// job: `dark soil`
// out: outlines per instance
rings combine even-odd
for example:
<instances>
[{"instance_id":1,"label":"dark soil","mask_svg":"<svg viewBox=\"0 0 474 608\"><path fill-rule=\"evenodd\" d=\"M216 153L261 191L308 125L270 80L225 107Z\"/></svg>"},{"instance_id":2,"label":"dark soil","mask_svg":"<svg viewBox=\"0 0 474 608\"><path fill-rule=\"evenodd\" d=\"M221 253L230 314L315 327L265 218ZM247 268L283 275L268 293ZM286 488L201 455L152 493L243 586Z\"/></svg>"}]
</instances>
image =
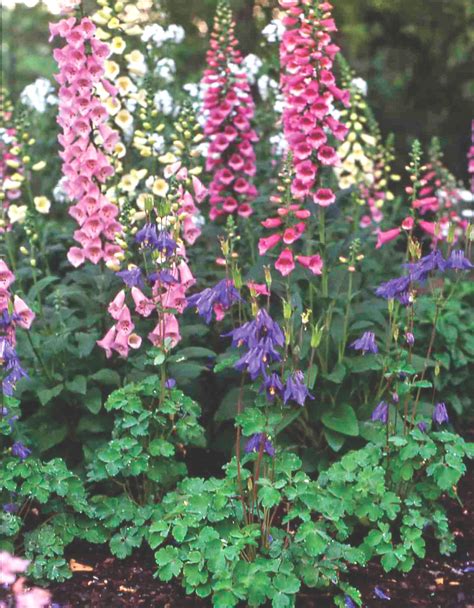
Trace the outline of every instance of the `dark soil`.
<instances>
[{"instance_id":1,"label":"dark soil","mask_svg":"<svg viewBox=\"0 0 474 608\"><path fill-rule=\"evenodd\" d=\"M474 608L474 531L472 515L474 511L473 467L460 483L459 492L463 505L450 501L448 505L452 529L455 534L458 548L456 554L449 557L441 556L436 549L436 542L428 542L427 559L418 562L409 574L385 573L379 564L373 563L364 568L353 568L348 578L362 593L364 608ZM195 597L186 597L178 584L163 584L153 577L153 557L151 552L144 552L126 560L119 560L111 556L105 549L92 546L72 547L69 557L76 561L76 568L84 565L93 569L85 572L76 571L70 580L52 588L54 601L64 608L111 608L132 607L155 608L207 608L212 605ZM328 608L333 605L330 594L308 590L299 595L296 604L298 608ZM391 599L378 599L375 594L375 587Z\"/></svg>"}]
</instances>

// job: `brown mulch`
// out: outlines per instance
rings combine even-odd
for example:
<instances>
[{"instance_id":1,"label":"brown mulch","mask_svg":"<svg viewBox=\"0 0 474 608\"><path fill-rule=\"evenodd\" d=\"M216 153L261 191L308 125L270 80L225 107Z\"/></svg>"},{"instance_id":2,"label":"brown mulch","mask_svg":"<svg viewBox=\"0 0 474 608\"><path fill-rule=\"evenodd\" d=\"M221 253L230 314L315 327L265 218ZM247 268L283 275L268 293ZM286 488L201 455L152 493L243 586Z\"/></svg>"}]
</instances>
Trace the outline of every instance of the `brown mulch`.
<instances>
[{"instance_id":1,"label":"brown mulch","mask_svg":"<svg viewBox=\"0 0 474 608\"><path fill-rule=\"evenodd\" d=\"M364 608L474 608L474 531L472 516L474 508L473 466L470 471L461 482L459 492L463 505L450 501L449 506L451 526L457 541L457 552L451 557L442 556L436 551L436 542L428 542L427 558L418 562L409 574L385 573L379 564L371 563L368 567L351 569L349 581L361 591ZM52 588L54 601L63 608L119 608L123 607L164 608L198 608L211 606L210 602L201 600L195 596L186 597L180 586L174 583L164 584L153 577L153 557L151 552L143 552L125 560L119 560L111 556L101 547L73 547L70 557L75 560L74 567L76 571L71 579ZM318 591L308 590L299 595L296 604L298 608L328 608L334 605L329 595ZM378 599L375 594L375 587L383 593L391 599ZM80 571L83 566L87 567L88 571Z\"/></svg>"}]
</instances>

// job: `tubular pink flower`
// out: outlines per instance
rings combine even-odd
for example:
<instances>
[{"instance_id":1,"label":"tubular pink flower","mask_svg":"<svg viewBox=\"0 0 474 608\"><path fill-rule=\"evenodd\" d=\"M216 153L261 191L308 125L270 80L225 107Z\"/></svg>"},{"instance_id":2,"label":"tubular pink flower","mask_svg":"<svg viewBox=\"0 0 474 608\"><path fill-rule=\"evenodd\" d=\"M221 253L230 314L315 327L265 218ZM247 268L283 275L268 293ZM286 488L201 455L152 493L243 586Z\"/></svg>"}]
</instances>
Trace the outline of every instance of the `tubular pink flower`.
<instances>
[{"instance_id":1,"label":"tubular pink flower","mask_svg":"<svg viewBox=\"0 0 474 608\"><path fill-rule=\"evenodd\" d=\"M212 172L213 177L210 186L210 219L214 220L223 215L236 213L242 217L247 217L252 213L251 202L257 197L257 189L247 180L256 174L255 155L253 145L258 139L251 123L254 116L255 108L247 76L239 67L243 59L234 33L235 26L229 6L223 2L218 5L209 49L206 56L207 64L202 80L205 90L203 107L206 115L206 121L204 132L209 141L206 170Z\"/></svg>"},{"instance_id":2,"label":"tubular pink flower","mask_svg":"<svg viewBox=\"0 0 474 608\"><path fill-rule=\"evenodd\" d=\"M145 296L141 290L136 287L131 287L131 294L135 304L135 309L138 314L143 317L148 317L156 308L154 302Z\"/></svg>"},{"instance_id":3,"label":"tubular pink flower","mask_svg":"<svg viewBox=\"0 0 474 608\"><path fill-rule=\"evenodd\" d=\"M161 346L168 339L172 348L181 340L181 336L179 332L179 324L174 314L165 314L163 317L163 321L158 323L152 332L148 336L148 337L154 346Z\"/></svg>"},{"instance_id":4,"label":"tubular pink flower","mask_svg":"<svg viewBox=\"0 0 474 608\"><path fill-rule=\"evenodd\" d=\"M296 256L296 259L299 264L308 269L315 275L322 275L323 262L321 257L318 254L310 256Z\"/></svg>"},{"instance_id":5,"label":"tubular pink flower","mask_svg":"<svg viewBox=\"0 0 474 608\"><path fill-rule=\"evenodd\" d=\"M401 228L395 228L385 231L378 231L377 236L377 241L376 248L379 249L385 244L397 238L401 232Z\"/></svg>"},{"instance_id":6,"label":"tubular pink flower","mask_svg":"<svg viewBox=\"0 0 474 608\"><path fill-rule=\"evenodd\" d=\"M24 329L30 329L36 315L28 306L19 296L15 295L13 302L13 308L14 312L18 317L17 324Z\"/></svg>"},{"instance_id":7,"label":"tubular pink flower","mask_svg":"<svg viewBox=\"0 0 474 608\"><path fill-rule=\"evenodd\" d=\"M100 340L97 341L97 345L104 349L106 354L106 357L109 358L112 356L112 345L114 344L117 331L115 326L112 326L107 332L105 336Z\"/></svg>"},{"instance_id":8,"label":"tubular pink flower","mask_svg":"<svg viewBox=\"0 0 474 608\"><path fill-rule=\"evenodd\" d=\"M65 40L65 46L55 49L53 54L59 68L56 78L60 86L58 123L63 130L58 139L63 149L60 155L63 161L63 173L65 177L65 189L68 195L76 204L71 207L69 212L82 228L80 239L75 238L82 247L71 247L67 258L74 267L80 266L86 259L95 264L105 258L104 250L107 245L114 244L116 235L123 229L115 219L118 215L118 208L101 193L101 188L115 172L108 156L118 141L118 134L106 124L108 112L97 95L96 88L101 85L113 96L114 91L104 77L104 63L110 53L109 46L95 37L96 28L90 19L84 18L78 22L72 17L50 25L51 39L57 36ZM84 241L84 234L90 241Z\"/></svg>"},{"instance_id":9,"label":"tubular pink flower","mask_svg":"<svg viewBox=\"0 0 474 608\"><path fill-rule=\"evenodd\" d=\"M118 320L120 316L122 310L125 304L125 291L122 289L109 304L108 309L109 314L111 315L114 320Z\"/></svg>"},{"instance_id":10,"label":"tubular pink flower","mask_svg":"<svg viewBox=\"0 0 474 608\"><path fill-rule=\"evenodd\" d=\"M263 255L269 250L276 246L281 239L281 237L278 233L265 238L261 238L258 243L259 255Z\"/></svg>"},{"instance_id":11,"label":"tubular pink flower","mask_svg":"<svg viewBox=\"0 0 474 608\"><path fill-rule=\"evenodd\" d=\"M275 268L284 276L288 276L294 269L295 267L292 250L288 249L284 249L275 263Z\"/></svg>"}]
</instances>

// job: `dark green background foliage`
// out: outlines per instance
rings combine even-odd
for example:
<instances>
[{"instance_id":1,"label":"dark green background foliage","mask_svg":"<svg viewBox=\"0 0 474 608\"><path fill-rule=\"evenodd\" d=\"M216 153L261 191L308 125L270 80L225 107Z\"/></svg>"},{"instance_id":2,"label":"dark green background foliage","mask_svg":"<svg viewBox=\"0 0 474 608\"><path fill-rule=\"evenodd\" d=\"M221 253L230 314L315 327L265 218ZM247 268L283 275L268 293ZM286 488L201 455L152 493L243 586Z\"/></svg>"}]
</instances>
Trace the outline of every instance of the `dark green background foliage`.
<instances>
[{"instance_id":1,"label":"dark green background foliage","mask_svg":"<svg viewBox=\"0 0 474 608\"><path fill-rule=\"evenodd\" d=\"M396 131L398 145L403 152L414 135L426 143L433 135L440 136L448 164L460 178L465 176L465 163L474 90L472 55L474 48L474 4L468 0L336 0L334 14L340 30L337 39L345 55L356 70L369 84L371 103L385 133ZM54 68L47 39L47 15L42 10L17 7L11 15L3 14L2 52L4 56L3 67L8 85L16 94L39 74L50 76ZM187 72L189 81L197 80L203 66L208 36L206 29L211 25L217 0L164 0L163 5L172 23L182 24L186 31L186 44L180 46L179 73ZM271 0L232 0L232 4L237 22L237 34L244 52L259 54L261 38L259 32L270 20L277 3ZM86 7L93 7L94 2L86 0Z\"/></svg>"}]
</instances>

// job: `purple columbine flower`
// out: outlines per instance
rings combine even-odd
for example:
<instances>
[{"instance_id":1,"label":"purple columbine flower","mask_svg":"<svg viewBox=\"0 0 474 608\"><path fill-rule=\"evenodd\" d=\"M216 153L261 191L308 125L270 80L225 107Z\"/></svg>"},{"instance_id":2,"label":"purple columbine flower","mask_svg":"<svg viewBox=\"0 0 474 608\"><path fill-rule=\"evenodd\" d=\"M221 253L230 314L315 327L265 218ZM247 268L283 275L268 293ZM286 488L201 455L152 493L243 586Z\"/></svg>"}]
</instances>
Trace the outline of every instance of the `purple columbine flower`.
<instances>
[{"instance_id":1,"label":"purple columbine flower","mask_svg":"<svg viewBox=\"0 0 474 608\"><path fill-rule=\"evenodd\" d=\"M12 447L12 454L17 457L21 460L25 460L31 454L31 450L26 447L23 443L19 442L15 442Z\"/></svg>"},{"instance_id":2,"label":"purple columbine flower","mask_svg":"<svg viewBox=\"0 0 474 608\"><path fill-rule=\"evenodd\" d=\"M18 505L14 503L7 503L2 505L3 511L7 513L13 514L17 513L19 509L19 505Z\"/></svg>"},{"instance_id":3,"label":"purple columbine flower","mask_svg":"<svg viewBox=\"0 0 474 608\"><path fill-rule=\"evenodd\" d=\"M439 270L444 271L446 263L440 251L436 249L416 262L407 264L404 266L409 269L410 275L413 280L425 281L431 271Z\"/></svg>"},{"instance_id":4,"label":"purple columbine flower","mask_svg":"<svg viewBox=\"0 0 474 608\"><path fill-rule=\"evenodd\" d=\"M170 390L176 387L176 380L173 378L168 378L165 382L165 388Z\"/></svg>"},{"instance_id":5,"label":"purple columbine flower","mask_svg":"<svg viewBox=\"0 0 474 608\"><path fill-rule=\"evenodd\" d=\"M473 264L465 256L463 250L453 250L450 255L447 259L444 264L444 270L468 270L474 268Z\"/></svg>"},{"instance_id":6,"label":"purple columbine flower","mask_svg":"<svg viewBox=\"0 0 474 608\"><path fill-rule=\"evenodd\" d=\"M346 595L344 599L345 604L345 608L356 608L356 607L352 599L347 595Z\"/></svg>"},{"instance_id":7,"label":"purple columbine flower","mask_svg":"<svg viewBox=\"0 0 474 608\"><path fill-rule=\"evenodd\" d=\"M243 301L232 280L224 279L211 288L204 289L204 290L187 298L187 307L196 307L198 314L204 319L207 324L211 323L213 313L217 305L223 308L221 309L228 310L236 301Z\"/></svg>"},{"instance_id":8,"label":"purple columbine flower","mask_svg":"<svg viewBox=\"0 0 474 608\"><path fill-rule=\"evenodd\" d=\"M385 401L381 401L372 412L371 419L373 421L380 421L387 425L388 420L389 410L389 405Z\"/></svg>"},{"instance_id":9,"label":"purple columbine flower","mask_svg":"<svg viewBox=\"0 0 474 608\"><path fill-rule=\"evenodd\" d=\"M406 343L410 346L413 346L415 342L415 338L413 333L411 332L406 332L405 335L405 339Z\"/></svg>"},{"instance_id":10,"label":"purple columbine flower","mask_svg":"<svg viewBox=\"0 0 474 608\"><path fill-rule=\"evenodd\" d=\"M158 236L156 244L155 249L164 254L167 258L173 255L177 247L176 242L171 238L170 234L166 231L159 231Z\"/></svg>"},{"instance_id":11,"label":"purple columbine flower","mask_svg":"<svg viewBox=\"0 0 474 608\"><path fill-rule=\"evenodd\" d=\"M285 339L284 334L279 324L272 319L265 309L260 309L257 314L255 319L246 323L240 327L224 335L224 337L231 336L233 346L239 347L244 345L249 348L255 347L263 338L272 344L274 348L278 347L283 348L285 343Z\"/></svg>"},{"instance_id":12,"label":"purple columbine flower","mask_svg":"<svg viewBox=\"0 0 474 608\"><path fill-rule=\"evenodd\" d=\"M410 301L409 286L410 288L411 279L408 275L393 279L381 284L376 290L376 295L385 299L395 299L404 305L408 305Z\"/></svg>"},{"instance_id":13,"label":"purple columbine flower","mask_svg":"<svg viewBox=\"0 0 474 608\"><path fill-rule=\"evenodd\" d=\"M145 226L138 231L135 236L135 241L141 246L145 248L157 249L158 245L158 234L157 230L156 225L150 223L146 223Z\"/></svg>"},{"instance_id":14,"label":"purple columbine flower","mask_svg":"<svg viewBox=\"0 0 474 608\"><path fill-rule=\"evenodd\" d=\"M391 599L380 587L376 586L374 589L374 594L380 599L386 600L390 600Z\"/></svg>"},{"instance_id":15,"label":"purple columbine flower","mask_svg":"<svg viewBox=\"0 0 474 608\"><path fill-rule=\"evenodd\" d=\"M378 353L378 348L375 339L375 333L367 331L369 332L364 332L362 336L351 344L350 347L356 350L362 351L364 355L368 352L375 354Z\"/></svg>"},{"instance_id":16,"label":"purple columbine flower","mask_svg":"<svg viewBox=\"0 0 474 608\"><path fill-rule=\"evenodd\" d=\"M0 315L0 327L4 329L8 328L12 323L18 321L20 318L20 316L14 312L10 314L7 310L4 310Z\"/></svg>"},{"instance_id":17,"label":"purple columbine flower","mask_svg":"<svg viewBox=\"0 0 474 608\"><path fill-rule=\"evenodd\" d=\"M4 363L8 364L9 361L16 357L16 353L14 348L8 340L7 338L2 336L0 339L0 362L3 366Z\"/></svg>"},{"instance_id":18,"label":"purple columbine flower","mask_svg":"<svg viewBox=\"0 0 474 608\"><path fill-rule=\"evenodd\" d=\"M266 391L267 399L271 402L273 402L276 396L282 397L284 388L283 384L281 381L280 376L276 372L272 372L269 376L265 377L260 389L260 392Z\"/></svg>"},{"instance_id":19,"label":"purple columbine flower","mask_svg":"<svg viewBox=\"0 0 474 608\"><path fill-rule=\"evenodd\" d=\"M449 422L449 419L445 403L441 402L435 405L433 413L433 421L440 425L444 424Z\"/></svg>"},{"instance_id":20,"label":"purple columbine flower","mask_svg":"<svg viewBox=\"0 0 474 608\"><path fill-rule=\"evenodd\" d=\"M7 376L3 378L2 385L2 390L4 395L9 396L13 396L14 390L18 381L23 377L28 378L28 374L22 367L18 358L15 353L14 357L11 358L8 362L6 368L9 372Z\"/></svg>"},{"instance_id":21,"label":"purple columbine flower","mask_svg":"<svg viewBox=\"0 0 474 608\"><path fill-rule=\"evenodd\" d=\"M314 396L310 394L304 380L304 376L302 371L299 370L295 372L287 379L283 397L285 405L290 400L297 402L300 406L304 406L307 397L314 400Z\"/></svg>"},{"instance_id":22,"label":"purple columbine flower","mask_svg":"<svg viewBox=\"0 0 474 608\"><path fill-rule=\"evenodd\" d=\"M245 453L259 452L263 448L263 453L265 453L272 457L276 456L275 455L275 450L273 445L270 439L263 433L257 433L252 436L247 442L244 449Z\"/></svg>"},{"instance_id":23,"label":"purple columbine flower","mask_svg":"<svg viewBox=\"0 0 474 608\"><path fill-rule=\"evenodd\" d=\"M421 432L426 433L428 428L428 426L426 422L424 421L422 421L417 424L417 427Z\"/></svg>"},{"instance_id":24,"label":"purple columbine flower","mask_svg":"<svg viewBox=\"0 0 474 608\"><path fill-rule=\"evenodd\" d=\"M257 345L248 351L234 364L234 368L241 372L247 371L249 374L252 380L254 380L260 375L266 378L267 369L270 364L281 359L281 355L275 350L271 341L267 339L262 339Z\"/></svg>"},{"instance_id":25,"label":"purple columbine flower","mask_svg":"<svg viewBox=\"0 0 474 608\"><path fill-rule=\"evenodd\" d=\"M152 284L158 281L165 284L170 285L175 284L179 282L171 272L167 270L163 270L158 272L150 274L148 279Z\"/></svg>"},{"instance_id":26,"label":"purple columbine flower","mask_svg":"<svg viewBox=\"0 0 474 608\"><path fill-rule=\"evenodd\" d=\"M125 284L129 287L143 287L143 281L141 269L137 267L132 269L116 272L117 276L122 279Z\"/></svg>"}]
</instances>

